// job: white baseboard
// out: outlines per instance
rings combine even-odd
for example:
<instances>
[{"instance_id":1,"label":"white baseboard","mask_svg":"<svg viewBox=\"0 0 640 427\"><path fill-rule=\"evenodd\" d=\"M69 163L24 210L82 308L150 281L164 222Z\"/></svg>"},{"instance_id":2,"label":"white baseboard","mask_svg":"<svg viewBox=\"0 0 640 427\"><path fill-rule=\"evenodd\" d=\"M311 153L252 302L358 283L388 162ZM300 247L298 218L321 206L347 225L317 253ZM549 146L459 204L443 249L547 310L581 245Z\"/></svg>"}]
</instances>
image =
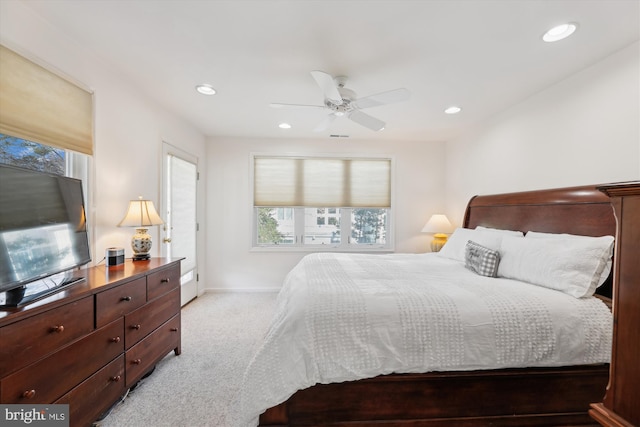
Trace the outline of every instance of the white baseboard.
<instances>
[{"instance_id":1,"label":"white baseboard","mask_svg":"<svg viewBox=\"0 0 640 427\"><path fill-rule=\"evenodd\" d=\"M203 295L205 293L278 293L280 290L280 288L207 288L202 291Z\"/></svg>"}]
</instances>

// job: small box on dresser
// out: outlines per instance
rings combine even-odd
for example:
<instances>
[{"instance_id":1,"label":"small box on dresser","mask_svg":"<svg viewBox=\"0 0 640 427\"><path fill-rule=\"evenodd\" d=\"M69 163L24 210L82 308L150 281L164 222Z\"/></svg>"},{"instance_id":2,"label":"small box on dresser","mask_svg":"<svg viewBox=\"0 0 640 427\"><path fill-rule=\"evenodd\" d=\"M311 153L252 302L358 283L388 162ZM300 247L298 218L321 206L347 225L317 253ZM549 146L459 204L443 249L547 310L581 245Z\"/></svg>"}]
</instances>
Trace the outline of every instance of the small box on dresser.
<instances>
[{"instance_id":1,"label":"small box on dresser","mask_svg":"<svg viewBox=\"0 0 640 427\"><path fill-rule=\"evenodd\" d=\"M101 265L83 270L85 281L44 299L21 307L0 310L0 402L22 404L56 403L69 404L71 426L85 427L90 425L132 386L172 350L178 356L181 352L180 311L180 259L153 258L147 261L127 262L117 270Z\"/></svg>"}]
</instances>

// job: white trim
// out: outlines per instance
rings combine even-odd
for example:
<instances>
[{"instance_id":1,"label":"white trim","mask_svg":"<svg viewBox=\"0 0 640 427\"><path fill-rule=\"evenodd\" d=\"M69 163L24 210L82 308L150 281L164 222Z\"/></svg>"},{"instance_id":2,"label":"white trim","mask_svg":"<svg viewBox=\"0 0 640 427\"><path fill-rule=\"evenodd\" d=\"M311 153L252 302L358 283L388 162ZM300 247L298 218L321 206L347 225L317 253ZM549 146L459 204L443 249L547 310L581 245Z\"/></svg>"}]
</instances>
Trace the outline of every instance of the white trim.
<instances>
[{"instance_id":1,"label":"white trim","mask_svg":"<svg viewBox=\"0 0 640 427\"><path fill-rule=\"evenodd\" d=\"M231 293L279 293L282 288L205 288L201 294L206 294L210 293L214 294Z\"/></svg>"},{"instance_id":2,"label":"white trim","mask_svg":"<svg viewBox=\"0 0 640 427\"><path fill-rule=\"evenodd\" d=\"M369 244L362 244L358 245L345 246L315 245L296 246L292 245L271 245L255 246L249 249L250 252L275 252L306 253L333 252L356 253L370 253L374 252L379 253L393 253L395 249L388 247L384 247L379 245Z\"/></svg>"}]
</instances>

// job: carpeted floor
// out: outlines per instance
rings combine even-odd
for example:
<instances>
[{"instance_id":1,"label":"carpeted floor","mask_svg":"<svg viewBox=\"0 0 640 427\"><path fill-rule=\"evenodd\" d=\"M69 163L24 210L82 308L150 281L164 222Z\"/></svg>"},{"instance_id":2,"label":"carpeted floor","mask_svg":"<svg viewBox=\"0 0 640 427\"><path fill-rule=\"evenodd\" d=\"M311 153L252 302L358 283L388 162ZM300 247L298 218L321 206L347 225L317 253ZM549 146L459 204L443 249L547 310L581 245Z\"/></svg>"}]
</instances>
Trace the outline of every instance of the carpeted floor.
<instances>
[{"instance_id":1,"label":"carpeted floor","mask_svg":"<svg viewBox=\"0 0 640 427\"><path fill-rule=\"evenodd\" d=\"M276 293L228 293L224 294L205 294L185 306L182 311L182 353L179 357L171 353L160 362L153 373L132 390L124 401L114 407L109 415L96 425L103 427L144 427L148 426L187 427L232 427L236 425L234 411L243 373L269 323L275 306Z\"/></svg>"}]
</instances>

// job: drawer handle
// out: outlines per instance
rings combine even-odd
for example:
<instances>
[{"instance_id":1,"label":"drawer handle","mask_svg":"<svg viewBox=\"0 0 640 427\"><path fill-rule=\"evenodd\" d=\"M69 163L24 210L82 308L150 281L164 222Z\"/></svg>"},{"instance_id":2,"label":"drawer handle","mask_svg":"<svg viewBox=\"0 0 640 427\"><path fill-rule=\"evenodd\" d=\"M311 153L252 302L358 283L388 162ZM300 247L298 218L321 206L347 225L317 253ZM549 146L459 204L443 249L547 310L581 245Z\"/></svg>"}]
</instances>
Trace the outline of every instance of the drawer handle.
<instances>
[{"instance_id":1,"label":"drawer handle","mask_svg":"<svg viewBox=\"0 0 640 427\"><path fill-rule=\"evenodd\" d=\"M122 340L121 339L119 336L115 336L117 337L110 338L110 342L117 343L118 343Z\"/></svg>"},{"instance_id":2,"label":"drawer handle","mask_svg":"<svg viewBox=\"0 0 640 427\"><path fill-rule=\"evenodd\" d=\"M169 330L172 332L177 332L178 330L178 328L174 328L176 327L172 328Z\"/></svg>"},{"instance_id":3,"label":"drawer handle","mask_svg":"<svg viewBox=\"0 0 640 427\"><path fill-rule=\"evenodd\" d=\"M27 399L31 399L36 396L36 392L33 388L32 390L28 390L23 392L22 397Z\"/></svg>"},{"instance_id":4,"label":"drawer handle","mask_svg":"<svg viewBox=\"0 0 640 427\"><path fill-rule=\"evenodd\" d=\"M131 301L132 299L132 297L130 296L124 296L126 297L122 297L121 300L122 301Z\"/></svg>"},{"instance_id":5,"label":"drawer handle","mask_svg":"<svg viewBox=\"0 0 640 427\"><path fill-rule=\"evenodd\" d=\"M111 377L111 380L114 382L119 382L121 380L121 376L119 375L118 375Z\"/></svg>"},{"instance_id":6,"label":"drawer handle","mask_svg":"<svg viewBox=\"0 0 640 427\"><path fill-rule=\"evenodd\" d=\"M135 325L131 325L131 329L138 330L140 330L141 326L140 324L133 324Z\"/></svg>"},{"instance_id":7,"label":"drawer handle","mask_svg":"<svg viewBox=\"0 0 640 427\"><path fill-rule=\"evenodd\" d=\"M51 328L51 332L55 332L60 333L64 332L64 326L62 325L57 325Z\"/></svg>"},{"instance_id":8,"label":"drawer handle","mask_svg":"<svg viewBox=\"0 0 640 427\"><path fill-rule=\"evenodd\" d=\"M141 359L134 359L132 362L132 363L137 365L141 364L142 360L141 362Z\"/></svg>"},{"instance_id":9,"label":"drawer handle","mask_svg":"<svg viewBox=\"0 0 640 427\"><path fill-rule=\"evenodd\" d=\"M167 278L160 279L162 280L159 282L164 283L168 283L170 282L170 278L167 277Z\"/></svg>"}]
</instances>

